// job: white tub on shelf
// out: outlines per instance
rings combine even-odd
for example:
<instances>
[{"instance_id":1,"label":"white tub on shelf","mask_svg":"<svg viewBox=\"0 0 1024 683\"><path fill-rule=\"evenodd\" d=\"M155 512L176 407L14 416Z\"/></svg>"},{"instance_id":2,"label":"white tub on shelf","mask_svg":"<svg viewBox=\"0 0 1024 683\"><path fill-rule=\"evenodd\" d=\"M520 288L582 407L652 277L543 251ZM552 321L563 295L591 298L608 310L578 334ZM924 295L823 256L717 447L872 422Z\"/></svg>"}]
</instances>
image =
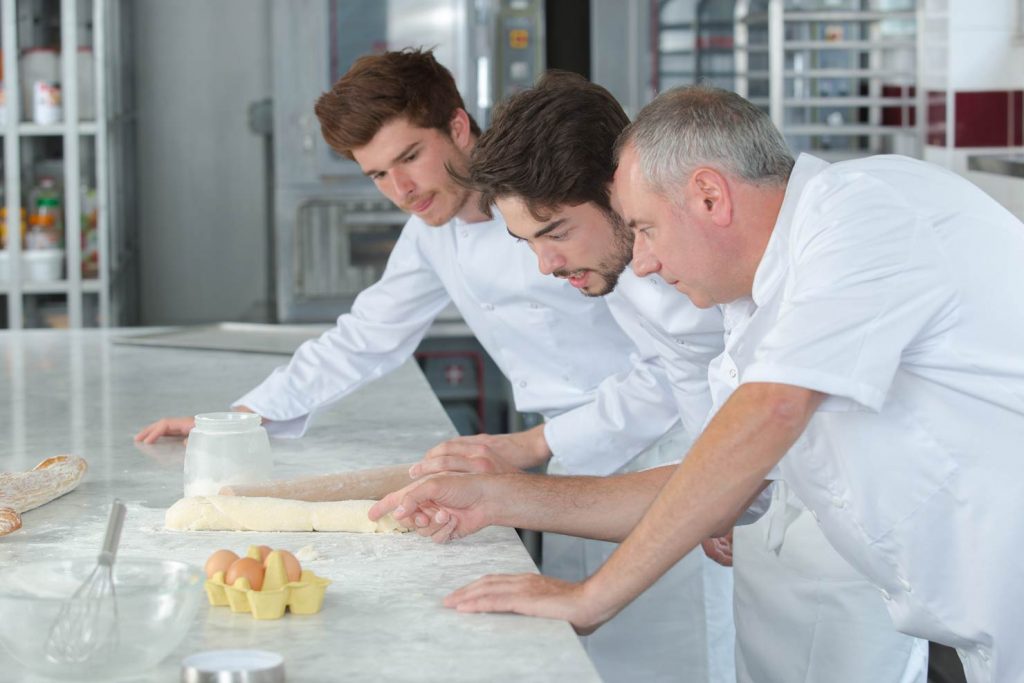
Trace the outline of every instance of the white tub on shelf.
<instances>
[{"instance_id":1,"label":"white tub on shelf","mask_svg":"<svg viewBox=\"0 0 1024 683\"><path fill-rule=\"evenodd\" d=\"M62 275L62 268L64 253L63 249L30 249L22 252L22 277L25 282L47 282L60 280Z\"/></svg>"}]
</instances>

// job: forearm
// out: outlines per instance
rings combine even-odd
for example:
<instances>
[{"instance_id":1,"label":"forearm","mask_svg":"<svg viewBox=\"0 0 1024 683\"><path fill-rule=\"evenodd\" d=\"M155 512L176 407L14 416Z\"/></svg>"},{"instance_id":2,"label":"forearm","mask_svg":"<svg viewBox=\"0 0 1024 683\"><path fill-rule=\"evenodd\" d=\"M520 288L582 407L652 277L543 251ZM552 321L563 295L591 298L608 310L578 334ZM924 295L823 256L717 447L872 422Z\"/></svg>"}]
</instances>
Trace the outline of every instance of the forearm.
<instances>
[{"instance_id":1,"label":"forearm","mask_svg":"<svg viewBox=\"0 0 1024 683\"><path fill-rule=\"evenodd\" d=\"M524 474L486 475L492 510L489 516L493 524L518 528L560 533L599 540L620 541L626 537L642 517L676 467L666 466L640 472L605 477L555 476Z\"/></svg>"},{"instance_id":2,"label":"forearm","mask_svg":"<svg viewBox=\"0 0 1024 683\"><path fill-rule=\"evenodd\" d=\"M713 419L681 465L674 472L633 532L600 570L587 582L586 591L609 617L642 592L685 554L732 522L764 484L764 477L799 437L822 397L818 393L784 385L766 384L742 385Z\"/></svg>"}]
</instances>

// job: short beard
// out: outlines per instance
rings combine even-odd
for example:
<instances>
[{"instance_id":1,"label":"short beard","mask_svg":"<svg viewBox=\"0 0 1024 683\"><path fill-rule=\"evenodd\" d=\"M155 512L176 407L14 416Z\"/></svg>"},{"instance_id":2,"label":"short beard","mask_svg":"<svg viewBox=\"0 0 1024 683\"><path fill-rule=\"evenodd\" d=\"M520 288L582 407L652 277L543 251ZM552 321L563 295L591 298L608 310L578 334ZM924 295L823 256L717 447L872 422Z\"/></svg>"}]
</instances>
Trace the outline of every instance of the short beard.
<instances>
[{"instance_id":1,"label":"short beard","mask_svg":"<svg viewBox=\"0 0 1024 683\"><path fill-rule=\"evenodd\" d=\"M603 284L600 289L589 291L583 289L579 291L586 297L602 297L612 292L615 288L623 271L627 268L632 258L632 252L634 239L632 230L627 227L618 214L613 211L604 212L611 222L613 234L613 250L606 259L590 270L603 280ZM574 271L563 271L553 273L559 277L569 277Z\"/></svg>"}]
</instances>

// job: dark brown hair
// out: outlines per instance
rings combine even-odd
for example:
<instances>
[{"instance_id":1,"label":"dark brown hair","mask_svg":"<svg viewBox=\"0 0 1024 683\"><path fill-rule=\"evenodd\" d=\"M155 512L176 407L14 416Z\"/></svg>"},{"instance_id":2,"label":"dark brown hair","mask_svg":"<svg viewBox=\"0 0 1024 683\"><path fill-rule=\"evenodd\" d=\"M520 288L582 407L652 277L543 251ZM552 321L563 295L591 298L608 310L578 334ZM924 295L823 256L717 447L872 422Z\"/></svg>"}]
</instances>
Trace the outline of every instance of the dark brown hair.
<instances>
[{"instance_id":1,"label":"dark brown hair","mask_svg":"<svg viewBox=\"0 0 1024 683\"><path fill-rule=\"evenodd\" d=\"M405 117L414 126L437 129L449 136L451 120L457 109L466 109L450 72L437 62L431 50L407 49L360 57L329 91L321 95L315 106L315 112L320 122L323 137L336 152L353 160L352 150L368 145L383 125L396 118ZM478 137L480 129L470 115L471 132Z\"/></svg>"},{"instance_id":2,"label":"dark brown hair","mask_svg":"<svg viewBox=\"0 0 1024 683\"><path fill-rule=\"evenodd\" d=\"M534 87L511 96L496 108L491 126L479 139L471 154L469 168L462 182L480 193L480 209L486 212L496 198L515 197L523 201L535 219L545 221L556 208L591 202L611 214L609 187L615 168L613 151L616 138L629 123L629 119L615 98L605 89L576 74L560 71L548 71Z\"/></svg>"}]
</instances>

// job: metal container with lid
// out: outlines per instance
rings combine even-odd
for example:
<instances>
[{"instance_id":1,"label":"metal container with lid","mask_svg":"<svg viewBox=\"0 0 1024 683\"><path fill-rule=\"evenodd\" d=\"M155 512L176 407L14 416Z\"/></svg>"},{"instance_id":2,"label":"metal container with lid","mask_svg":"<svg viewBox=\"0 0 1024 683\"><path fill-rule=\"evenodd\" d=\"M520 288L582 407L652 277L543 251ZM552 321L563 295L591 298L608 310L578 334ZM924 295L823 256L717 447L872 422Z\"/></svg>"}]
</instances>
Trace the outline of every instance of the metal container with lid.
<instances>
[{"instance_id":1,"label":"metal container with lid","mask_svg":"<svg viewBox=\"0 0 1024 683\"><path fill-rule=\"evenodd\" d=\"M280 654L268 651L251 649L238 649L236 650L215 650L202 652L188 656L182 661L181 678L182 683L285 683L284 659Z\"/></svg>"}]
</instances>

